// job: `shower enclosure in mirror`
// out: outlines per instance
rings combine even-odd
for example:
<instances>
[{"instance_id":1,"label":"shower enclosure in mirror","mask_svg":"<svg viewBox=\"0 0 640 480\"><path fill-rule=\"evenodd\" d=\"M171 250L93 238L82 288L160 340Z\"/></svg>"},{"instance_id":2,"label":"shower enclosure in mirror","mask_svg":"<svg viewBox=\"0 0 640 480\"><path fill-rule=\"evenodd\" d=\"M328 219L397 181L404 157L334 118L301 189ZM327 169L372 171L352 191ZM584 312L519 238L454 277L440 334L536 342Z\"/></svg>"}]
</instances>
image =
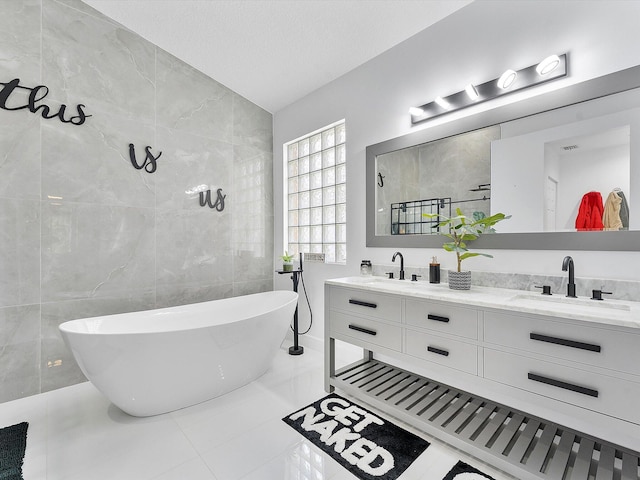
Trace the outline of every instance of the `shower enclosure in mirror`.
<instances>
[{"instance_id":1,"label":"shower enclosure in mirror","mask_svg":"<svg viewBox=\"0 0 640 480\"><path fill-rule=\"evenodd\" d=\"M438 213L449 216L459 207L466 216L489 215L499 212L511 215L511 220L500 224L497 233L480 238L475 246L487 248L541 249L640 250L640 209L633 207L640 194L640 66L460 120L403 136L367 148L367 246L438 247L442 242L437 222L422 213Z\"/></svg>"},{"instance_id":2,"label":"shower enclosure in mirror","mask_svg":"<svg viewBox=\"0 0 640 480\"><path fill-rule=\"evenodd\" d=\"M490 193L491 173L490 156L491 142L499 138L500 127L494 126L380 155L376 158L376 169L385 179L383 187L376 188L376 234L381 235L405 235L439 233L438 221L421 215L436 213L449 216L459 208L470 217L475 211L490 216Z\"/></svg>"}]
</instances>

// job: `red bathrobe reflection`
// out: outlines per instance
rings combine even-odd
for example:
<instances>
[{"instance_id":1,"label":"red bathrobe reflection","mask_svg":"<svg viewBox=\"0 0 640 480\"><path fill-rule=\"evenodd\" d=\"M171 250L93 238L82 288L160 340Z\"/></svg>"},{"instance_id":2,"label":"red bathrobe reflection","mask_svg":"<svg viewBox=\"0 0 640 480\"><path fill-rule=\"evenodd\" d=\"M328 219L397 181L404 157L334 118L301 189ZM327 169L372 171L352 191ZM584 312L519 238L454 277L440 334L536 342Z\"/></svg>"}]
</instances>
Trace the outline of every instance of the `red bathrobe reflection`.
<instances>
[{"instance_id":1,"label":"red bathrobe reflection","mask_svg":"<svg viewBox=\"0 0 640 480\"><path fill-rule=\"evenodd\" d=\"M603 223L602 221L604 210L602 197L600 192L592 191L585 194L582 198L575 224L576 229L581 231L588 230L603 230Z\"/></svg>"}]
</instances>

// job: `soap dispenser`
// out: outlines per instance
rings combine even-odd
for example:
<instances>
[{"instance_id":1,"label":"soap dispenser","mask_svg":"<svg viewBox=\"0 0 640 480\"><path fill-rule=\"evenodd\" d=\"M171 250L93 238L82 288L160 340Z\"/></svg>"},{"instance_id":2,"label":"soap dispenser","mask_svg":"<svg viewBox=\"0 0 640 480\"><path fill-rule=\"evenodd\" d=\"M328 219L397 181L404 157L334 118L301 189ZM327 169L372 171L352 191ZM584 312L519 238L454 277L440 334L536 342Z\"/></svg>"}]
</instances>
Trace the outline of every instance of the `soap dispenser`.
<instances>
[{"instance_id":1,"label":"soap dispenser","mask_svg":"<svg viewBox=\"0 0 640 480\"><path fill-rule=\"evenodd\" d=\"M431 262L429 266L429 282L437 284L440 283L440 265L437 261L437 256L433 256Z\"/></svg>"}]
</instances>

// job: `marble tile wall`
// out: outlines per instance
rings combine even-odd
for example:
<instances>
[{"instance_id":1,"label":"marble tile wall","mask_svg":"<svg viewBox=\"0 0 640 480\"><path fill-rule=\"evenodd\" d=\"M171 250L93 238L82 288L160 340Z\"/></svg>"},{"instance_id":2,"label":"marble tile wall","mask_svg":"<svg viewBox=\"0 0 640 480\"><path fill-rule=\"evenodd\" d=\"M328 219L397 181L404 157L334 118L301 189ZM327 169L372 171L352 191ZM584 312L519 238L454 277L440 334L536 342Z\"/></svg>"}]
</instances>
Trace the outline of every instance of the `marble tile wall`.
<instances>
[{"instance_id":1,"label":"marble tile wall","mask_svg":"<svg viewBox=\"0 0 640 480\"><path fill-rule=\"evenodd\" d=\"M90 116L81 126L42 117L37 111L0 109L0 403L83 381L83 376L58 334L58 324L71 319L184 304L273 289L272 115L78 0L0 0L0 83L18 78L23 86L47 85L49 94L37 104L47 104L54 113L66 104L67 118L75 114L79 103ZM197 187L203 185L227 194L223 212L199 205ZM145 160L144 148L149 145L154 155L161 151L154 174L133 168L129 156L129 143L134 144L138 160ZM23 92L12 95L5 106L14 107L27 95Z\"/></svg>"}]
</instances>

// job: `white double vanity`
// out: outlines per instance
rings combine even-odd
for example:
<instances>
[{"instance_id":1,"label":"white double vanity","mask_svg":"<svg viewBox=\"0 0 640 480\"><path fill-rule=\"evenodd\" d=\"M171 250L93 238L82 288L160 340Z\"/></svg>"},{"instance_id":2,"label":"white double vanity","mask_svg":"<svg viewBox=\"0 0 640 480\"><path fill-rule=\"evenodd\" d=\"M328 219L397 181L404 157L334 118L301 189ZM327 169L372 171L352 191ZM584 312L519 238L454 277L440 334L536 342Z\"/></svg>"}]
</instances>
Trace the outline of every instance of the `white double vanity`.
<instances>
[{"instance_id":1,"label":"white double vanity","mask_svg":"<svg viewBox=\"0 0 640 480\"><path fill-rule=\"evenodd\" d=\"M640 303L609 300L602 301L496 288L474 287L469 291L452 291L445 285L362 276L330 280L325 283L325 390L338 388L369 403L521 478L587 478L596 471L600 478L637 479L640 444ZM337 369L335 362L336 339L363 348L363 360Z\"/></svg>"}]
</instances>

